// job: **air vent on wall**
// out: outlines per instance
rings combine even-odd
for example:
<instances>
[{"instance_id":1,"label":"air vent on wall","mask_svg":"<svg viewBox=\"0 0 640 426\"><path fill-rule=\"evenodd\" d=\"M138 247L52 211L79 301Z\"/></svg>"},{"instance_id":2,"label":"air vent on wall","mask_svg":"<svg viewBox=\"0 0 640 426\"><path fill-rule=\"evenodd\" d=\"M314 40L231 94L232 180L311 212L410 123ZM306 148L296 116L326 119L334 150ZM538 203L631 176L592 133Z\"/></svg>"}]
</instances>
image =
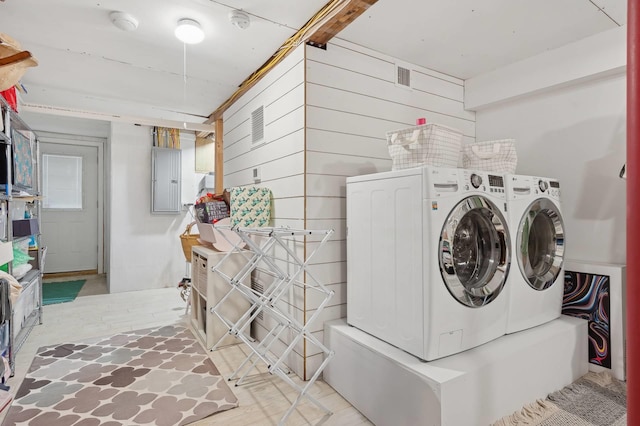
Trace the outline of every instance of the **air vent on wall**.
<instances>
[{"instance_id":1,"label":"air vent on wall","mask_svg":"<svg viewBox=\"0 0 640 426\"><path fill-rule=\"evenodd\" d=\"M396 85L409 88L411 87L411 71L410 69L397 64L396 65Z\"/></svg>"},{"instance_id":2,"label":"air vent on wall","mask_svg":"<svg viewBox=\"0 0 640 426\"><path fill-rule=\"evenodd\" d=\"M251 114L252 141L253 144L260 142L264 139L264 111L263 106L261 106L255 110Z\"/></svg>"},{"instance_id":3,"label":"air vent on wall","mask_svg":"<svg viewBox=\"0 0 640 426\"><path fill-rule=\"evenodd\" d=\"M263 294L264 292L264 287L262 283L255 279L251 279L251 286L252 290L253 290L259 294ZM260 311L258 315L257 314L257 319L262 320L264 320L263 311Z\"/></svg>"}]
</instances>

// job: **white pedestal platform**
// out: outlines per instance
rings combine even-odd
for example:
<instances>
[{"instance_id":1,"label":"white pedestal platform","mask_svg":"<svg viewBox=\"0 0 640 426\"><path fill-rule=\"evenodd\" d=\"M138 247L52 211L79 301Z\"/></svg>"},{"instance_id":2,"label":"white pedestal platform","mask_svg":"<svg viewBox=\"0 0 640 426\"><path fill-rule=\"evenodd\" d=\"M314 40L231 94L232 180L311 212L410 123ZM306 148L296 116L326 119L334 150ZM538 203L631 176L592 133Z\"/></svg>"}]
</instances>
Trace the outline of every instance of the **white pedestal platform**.
<instances>
[{"instance_id":1,"label":"white pedestal platform","mask_svg":"<svg viewBox=\"0 0 640 426\"><path fill-rule=\"evenodd\" d=\"M424 425L466 426L479 425L485 426L537 399L544 399L548 394L569 384L588 372L587 321L567 316L563 316L549 323L500 338L479 347L435 361L425 362L372 336L346 324L345 318L325 323L324 339L326 345L336 354L323 372L324 380L377 426Z\"/></svg>"}]
</instances>

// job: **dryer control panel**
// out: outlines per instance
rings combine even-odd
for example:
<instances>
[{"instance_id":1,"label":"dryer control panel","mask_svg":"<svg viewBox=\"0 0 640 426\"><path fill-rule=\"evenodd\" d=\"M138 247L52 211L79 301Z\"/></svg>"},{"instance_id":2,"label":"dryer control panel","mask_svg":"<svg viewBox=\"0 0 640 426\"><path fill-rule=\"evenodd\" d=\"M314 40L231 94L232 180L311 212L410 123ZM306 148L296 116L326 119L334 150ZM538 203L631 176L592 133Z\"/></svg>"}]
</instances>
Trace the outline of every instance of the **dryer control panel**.
<instances>
[{"instance_id":1,"label":"dryer control panel","mask_svg":"<svg viewBox=\"0 0 640 426\"><path fill-rule=\"evenodd\" d=\"M557 199L561 198L560 197L560 183L556 180L548 179L544 179L540 181L543 182L547 183L547 187L546 194L551 197Z\"/></svg>"},{"instance_id":2,"label":"dryer control panel","mask_svg":"<svg viewBox=\"0 0 640 426\"><path fill-rule=\"evenodd\" d=\"M533 180L534 194L539 195L543 195L551 198L558 199L560 198L560 185L558 181L550 178L535 177Z\"/></svg>"},{"instance_id":3,"label":"dryer control panel","mask_svg":"<svg viewBox=\"0 0 640 426\"><path fill-rule=\"evenodd\" d=\"M527 199L531 197L542 196L540 195L560 200L560 184L558 180L552 178L518 175L507 175L507 192L509 200Z\"/></svg>"},{"instance_id":4,"label":"dryer control panel","mask_svg":"<svg viewBox=\"0 0 640 426\"><path fill-rule=\"evenodd\" d=\"M494 174L490 172L478 171L463 170L463 191L475 192L479 191L502 198L506 198L506 193L504 177L502 175Z\"/></svg>"}]
</instances>

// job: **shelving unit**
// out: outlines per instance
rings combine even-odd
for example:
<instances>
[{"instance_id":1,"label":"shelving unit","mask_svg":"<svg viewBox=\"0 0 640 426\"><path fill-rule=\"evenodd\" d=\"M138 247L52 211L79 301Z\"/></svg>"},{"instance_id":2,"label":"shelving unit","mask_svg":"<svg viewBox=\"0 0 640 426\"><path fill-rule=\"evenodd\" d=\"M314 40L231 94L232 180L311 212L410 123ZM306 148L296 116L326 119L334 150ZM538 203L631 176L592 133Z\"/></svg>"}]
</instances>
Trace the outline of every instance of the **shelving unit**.
<instances>
[{"instance_id":1,"label":"shelving unit","mask_svg":"<svg viewBox=\"0 0 640 426\"><path fill-rule=\"evenodd\" d=\"M313 230L269 227L251 228L236 227L232 228L217 225L218 228L232 229L242 240L236 243L229 241L235 248L220 259L219 263L212 267L212 271L218 274L231 290L210 309L227 328L228 333L247 345L252 350L228 380L238 379L236 386L240 385L261 360L267 367L269 373L277 376L298 392L297 397L278 423L282 425L304 397L328 414L332 414L329 409L307 393L335 354L311 333L311 325L321 315L334 293L314 277L308 268L310 261L329 239L334 230ZM315 345L324 355L324 359L318 369L304 386L300 386L289 377L289 371L284 361L299 343ZM315 292L315 297L320 301L317 308L313 314L301 320L282 308L281 303L285 296L297 289L305 293ZM320 236L321 240L316 249L305 258L301 258L290 246L296 238L305 238L312 236ZM237 319L229 318L225 313L224 309L231 297L243 296L251 306ZM249 330L251 323L261 314L270 318L270 329L265 337L258 342L250 337ZM265 268L266 272L274 278L264 289L258 290L246 284L247 279L257 267ZM227 261L241 253L246 259L245 265L233 275L225 271ZM290 336L285 349L276 354L272 349L276 342L282 342L283 336ZM227 336L223 336L211 349L215 350ZM240 252L240 247L245 245L251 250ZM278 253L284 254L283 258L278 257Z\"/></svg>"},{"instance_id":2,"label":"shelving unit","mask_svg":"<svg viewBox=\"0 0 640 426\"><path fill-rule=\"evenodd\" d=\"M1 175L0 182L0 201L5 207L1 220L5 223L0 226L0 241L13 244L17 241L34 238L37 249L28 253L35 256L34 267L18 280L23 288L17 300L12 306L9 324L9 347L0 348L0 352L8 354L10 364L13 369L16 356L35 325L42 323L42 272L45 252L40 246L39 223L41 215L40 195L41 181L38 162L39 154L38 136L10 107L2 97L0 97L0 171ZM14 238L14 228L11 207L18 203L32 203L35 226L32 234ZM14 174L14 156L24 159L25 163L21 165L21 175ZM9 262L8 273L13 274L13 266Z\"/></svg>"},{"instance_id":3,"label":"shelving unit","mask_svg":"<svg viewBox=\"0 0 640 426\"><path fill-rule=\"evenodd\" d=\"M191 299L191 324L196 334L202 341L206 348L211 348L214 344L222 339L220 346L236 343L235 339L228 335L228 329L210 309L230 291L228 285L211 269L227 254L201 246L193 246L192 251L192 278L190 295ZM230 320L237 321L242 314L249 308L249 301L237 294L231 296L225 305L223 315ZM240 253L234 253L225 263L224 272L229 275L236 275L245 264L245 257ZM248 279L246 285L251 285Z\"/></svg>"},{"instance_id":4,"label":"shelving unit","mask_svg":"<svg viewBox=\"0 0 640 426\"><path fill-rule=\"evenodd\" d=\"M12 348L12 352L14 358L26 340L35 325L41 323L41 277L40 270L30 270L20 281L23 286L22 292L18 301L13 307L12 312L12 327L11 325L13 339Z\"/></svg>"}]
</instances>

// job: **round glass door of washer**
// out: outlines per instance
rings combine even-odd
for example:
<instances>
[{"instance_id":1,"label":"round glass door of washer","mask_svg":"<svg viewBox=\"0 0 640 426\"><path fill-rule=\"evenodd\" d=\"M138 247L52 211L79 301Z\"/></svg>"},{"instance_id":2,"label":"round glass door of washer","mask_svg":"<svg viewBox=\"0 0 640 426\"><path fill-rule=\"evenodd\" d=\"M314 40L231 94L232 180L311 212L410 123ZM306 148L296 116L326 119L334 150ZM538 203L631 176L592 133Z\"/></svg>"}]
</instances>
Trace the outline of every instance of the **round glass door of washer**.
<instances>
[{"instance_id":1,"label":"round glass door of washer","mask_svg":"<svg viewBox=\"0 0 640 426\"><path fill-rule=\"evenodd\" d=\"M460 201L449 214L442 229L439 247L439 263L441 275L449 292L457 301L466 306L476 308L489 304L503 291L510 266L510 253L511 249L508 228L505 218L497 206L487 198L482 196L470 196Z\"/></svg>"},{"instance_id":2,"label":"round glass door of washer","mask_svg":"<svg viewBox=\"0 0 640 426\"><path fill-rule=\"evenodd\" d=\"M516 255L521 273L531 288L541 291L547 289L555 283L562 269L564 257L564 226L559 209L553 201L541 197L530 204L520 222L516 239L517 247Z\"/></svg>"}]
</instances>

